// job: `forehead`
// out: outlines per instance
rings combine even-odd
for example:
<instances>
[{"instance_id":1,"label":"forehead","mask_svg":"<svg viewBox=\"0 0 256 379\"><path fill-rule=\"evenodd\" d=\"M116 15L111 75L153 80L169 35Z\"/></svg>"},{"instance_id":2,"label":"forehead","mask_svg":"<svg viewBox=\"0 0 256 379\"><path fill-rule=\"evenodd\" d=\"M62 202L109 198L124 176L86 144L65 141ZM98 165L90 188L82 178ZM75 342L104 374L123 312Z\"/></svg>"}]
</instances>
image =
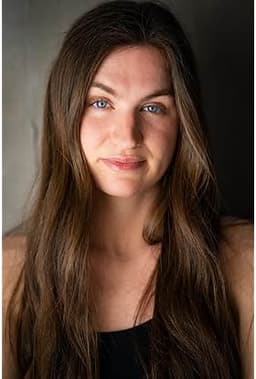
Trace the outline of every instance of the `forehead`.
<instances>
[{"instance_id":1,"label":"forehead","mask_svg":"<svg viewBox=\"0 0 256 379\"><path fill-rule=\"evenodd\" d=\"M95 76L95 80L109 82L104 84L113 84L129 86L137 84L138 87L144 86L143 88L148 87L151 89L152 87L165 86L170 83L170 76L167 68L167 64L163 54L159 49L153 46L126 46L114 50L104 59Z\"/></svg>"}]
</instances>

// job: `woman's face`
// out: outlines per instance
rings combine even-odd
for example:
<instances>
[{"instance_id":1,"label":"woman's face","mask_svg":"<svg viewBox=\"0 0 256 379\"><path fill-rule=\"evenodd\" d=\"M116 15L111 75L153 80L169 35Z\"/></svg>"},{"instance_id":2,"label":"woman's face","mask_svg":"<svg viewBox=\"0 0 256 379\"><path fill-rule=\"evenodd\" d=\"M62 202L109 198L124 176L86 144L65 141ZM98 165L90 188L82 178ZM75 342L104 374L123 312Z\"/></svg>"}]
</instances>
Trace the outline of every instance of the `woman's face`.
<instances>
[{"instance_id":1,"label":"woman's face","mask_svg":"<svg viewBox=\"0 0 256 379\"><path fill-rule=\"evenodd\" d=\"M172 85L165 67L165 61L158 49L150 46L135 46L133 47L125 47L115 50L106 57L96 74L89 90L85 112L82 120L80 133L82 147L97 188L108 195L120 197L128 197L153 190L167 169L173 157L178 133L178 118L172 90Z\"/></svg>"}]
</instances>

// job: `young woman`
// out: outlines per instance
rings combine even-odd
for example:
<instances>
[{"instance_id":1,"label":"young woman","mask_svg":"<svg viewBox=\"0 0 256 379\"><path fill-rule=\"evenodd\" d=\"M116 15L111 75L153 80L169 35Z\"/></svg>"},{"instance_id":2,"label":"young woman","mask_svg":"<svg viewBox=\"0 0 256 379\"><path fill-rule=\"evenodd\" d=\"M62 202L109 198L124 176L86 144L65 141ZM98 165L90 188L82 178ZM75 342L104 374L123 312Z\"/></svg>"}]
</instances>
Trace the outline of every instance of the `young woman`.
<instances>
[{"instance_id":1,"label":"young woman","mask_svg":"<svg viewBox=\"0 0 256 379\"><path fill-rule=\"evenodd\" d=\"M46 94L40 178L32 213L28 221L25 239L7 239L4 275L6 279L4 299L8 309L7 313L4 364L4 378L154 378L252 378L252 268L251 225L220 219L215 179L207 148L197 75L190 46L178 22L166 7L150 2L116 1L102 4L84 15L75 23L67 34L60 52L52 68Z\"/></svg>"}]
</instances>

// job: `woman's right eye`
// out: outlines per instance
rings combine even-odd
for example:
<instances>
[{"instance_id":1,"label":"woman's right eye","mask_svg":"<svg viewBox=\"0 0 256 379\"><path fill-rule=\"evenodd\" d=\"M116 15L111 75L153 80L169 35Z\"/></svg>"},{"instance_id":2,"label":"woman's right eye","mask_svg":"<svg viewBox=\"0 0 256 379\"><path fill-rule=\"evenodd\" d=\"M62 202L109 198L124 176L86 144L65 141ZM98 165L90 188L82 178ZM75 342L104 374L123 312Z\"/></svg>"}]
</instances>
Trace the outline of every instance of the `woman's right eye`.
<instances>
[{"instance_id":1,"label":"woman's right eye","mask_svg":"<svg viewBox=\"0 0 256 379\"><path fill-rule=\"evenodd\" d=\"M102 99L98 99L100 100L97 100L91 103L90 105L91 105L96 108L99 109L105 109L109 107L110 106L108 102Z\"/></svg>"}]
</instances>

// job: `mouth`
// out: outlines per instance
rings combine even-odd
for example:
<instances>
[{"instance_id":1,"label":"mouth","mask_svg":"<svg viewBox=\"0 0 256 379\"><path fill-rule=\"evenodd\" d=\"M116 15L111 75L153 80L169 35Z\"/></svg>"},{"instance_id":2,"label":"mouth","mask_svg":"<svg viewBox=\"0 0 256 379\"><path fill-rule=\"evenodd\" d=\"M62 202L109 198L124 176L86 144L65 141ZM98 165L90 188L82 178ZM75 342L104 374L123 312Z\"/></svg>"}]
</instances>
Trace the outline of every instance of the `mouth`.
<instances>
[{"instance_id":1,"label":"mouth","mask_svg":"<svg viewBox=\"0 0 256 379\"><path fill-rule=\"evenodd\" d=\"M134 157L126 157L124 158L117 158L101 159L105 165L115 170L133 170L141 168L145 163L147 161L142 159Z\"/></svg>"}]
</instances>

